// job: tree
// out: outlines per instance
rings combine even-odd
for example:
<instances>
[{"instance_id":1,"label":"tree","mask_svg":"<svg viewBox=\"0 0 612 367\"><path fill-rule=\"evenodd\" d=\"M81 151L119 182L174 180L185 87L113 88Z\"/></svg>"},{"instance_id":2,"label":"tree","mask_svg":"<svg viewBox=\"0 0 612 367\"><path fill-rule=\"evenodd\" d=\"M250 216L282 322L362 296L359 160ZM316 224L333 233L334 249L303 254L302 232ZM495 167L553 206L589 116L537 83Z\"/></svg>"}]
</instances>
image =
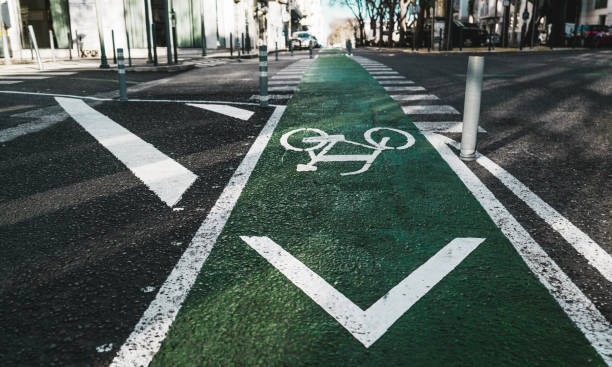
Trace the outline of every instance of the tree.
<instances>
[{"instance_id":1,"label":"tree","mask_svg":"<svg viewBox=\"0 0 612 367\"><path fill-rule=\"evenodd\" d=\"M365 35L364 31L365 25L366 0L334 0L330 1L331 6L336 4L344 6L350 9L358 24L359 28L359 44L362 46Z\"/></svg>"}]
</instances>

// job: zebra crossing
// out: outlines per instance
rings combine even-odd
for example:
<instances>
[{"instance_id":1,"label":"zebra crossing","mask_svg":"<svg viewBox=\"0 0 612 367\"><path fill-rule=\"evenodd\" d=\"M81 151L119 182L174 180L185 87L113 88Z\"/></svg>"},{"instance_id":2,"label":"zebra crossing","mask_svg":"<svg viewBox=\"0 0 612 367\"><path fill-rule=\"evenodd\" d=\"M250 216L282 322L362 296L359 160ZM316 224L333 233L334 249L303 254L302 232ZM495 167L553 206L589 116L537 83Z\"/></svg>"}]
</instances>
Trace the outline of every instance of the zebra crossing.
<instances>
[{"instance_id":1,"label":"zebra crossing","mask_svg":"<svg viewBox=\"0 0 612 367\"><path fill-rule=\"evenodd\" d=\"M303 75L315 59L306 58L298 61L277 72L274 76L272 76L268 82L269 99L286 103L298 89L299 84ZM259 95L252 95L249 100L259 100Z\"/></svg>"},{"instance_id":2,"label":"zebra crossing","mask_svg":"<svg viewBox=\"0 0 612 367\"><path fill-rule=\"evenodd\" d=\"M219 58L221 59L208 59L200 60L196 62L194 64L196 68L204 68L217 66L226 64L232 59Z\"/></svg>"},{"instance_id":3,"label":"zebra crossing","mask_svg":"<svg viewBox=\"0 0 612 367\"><path fill-rule=\"evenodd\" d=\"M412 118L415 124L419 129L429 131L452 132L461 132L462 122L461 120L462 116L460 112L452 106L441 104L439 98L435 95L428 93L425 87L415 85L414 81L408 80L396 71L382 63L360 56L355 56L353 59L358 63L378 81L390 95L390 97L399 103L404 113ZM484 132L484 129L479 128L479 131Z\"/></svg>"},{"instance_id":4,"label":"zebra crossing","mask_svg":"<svg viewBox=\"0 0 612 367\"><path fill-rule=\"evenodd\" d=\"M19 84L26 81L43 80L48 79L55 76L65 76L74 74L77 72L52 72L48 73L45 73L45 75L0 75L0 85L10 85Z\"/></svg>"}]
</instances>

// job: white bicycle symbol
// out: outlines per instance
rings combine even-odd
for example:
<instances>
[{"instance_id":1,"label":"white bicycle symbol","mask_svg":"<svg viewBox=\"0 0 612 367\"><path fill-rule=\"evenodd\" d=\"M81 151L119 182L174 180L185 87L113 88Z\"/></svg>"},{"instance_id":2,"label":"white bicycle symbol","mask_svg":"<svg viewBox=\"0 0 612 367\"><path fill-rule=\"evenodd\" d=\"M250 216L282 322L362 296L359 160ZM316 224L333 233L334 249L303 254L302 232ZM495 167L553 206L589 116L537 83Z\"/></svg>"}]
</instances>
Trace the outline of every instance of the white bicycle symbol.
<instances>
[{"instance_id":1,"label":"white bicycle symbol","mask_svg":"<svg viewBox=\"0 0 612 367\"><path fill-rule=\"evenodd\" d=\"M280 142L285 149L300 152L305 151L309 153L310 161L306 164L297 164L297 171L301 172L317 170L316 164L320 162L349 162L351 161L364 162L364 165L359 170L352 172L341 173L342 176L347 175L356 175L364 172L368 170L374 161L383 150L391 150L395 149L400 150L407 149L416 142L412 135L404 131L397 129L385 127L377 127L367 130L364 134L365 140L369 145L351 141L346 139L344 135L330 135L320 129L312 128L301 128L286 133L281 137ZM338 155L329 155L327 154L336 144L341 142L367 148L373 150L372 154ZM406 141L403 145L396 147L386 146L391 138L387 137L381 138L380 142L375 142L372 136L375 133L383 130L390 131L402 135ZM300 132L312 132L319 136L304 137L301 141L303 143L315 143L316 145L304 148L298 148L291 145L287 140L293 135ZM318 153L314 152L319 149L322 150Z\"/></svg>"}]
</instances>

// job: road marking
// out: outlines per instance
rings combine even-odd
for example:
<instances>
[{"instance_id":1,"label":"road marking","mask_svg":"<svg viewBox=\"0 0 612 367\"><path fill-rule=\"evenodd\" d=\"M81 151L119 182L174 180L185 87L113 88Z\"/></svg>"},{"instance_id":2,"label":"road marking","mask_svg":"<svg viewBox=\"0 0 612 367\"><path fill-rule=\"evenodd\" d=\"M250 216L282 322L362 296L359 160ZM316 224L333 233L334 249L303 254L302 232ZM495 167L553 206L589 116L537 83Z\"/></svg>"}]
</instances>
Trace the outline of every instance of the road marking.
<instances>
[{"instance_id":1,"label":"road marking","mask_svg":"<svg viewBox=\"0 0 612 367\"><path fill-rule=\"evenodd\" d=\"M170 326L176 317L189 291L193 285L217 238L223 229L256 164L264 150L285 110L285 106L277 106L266 124L244 158L206 218L201 225L183 254L130 335L120 349L110 365L111 367L128 366L147 366L158 351L165 337Z\"/></svg>"},{"instance_id":2,"label":"road marking","mask_svg":"<svg viewBox=\"0 0 612 367\"><path fill-rule=\"evenodd\" d=\"M602 248L586 234L544 201L521 182L508 172L485 156L479 155L476 161L483 167L502 182L505 186L527 205L552 228L557 232L579 253L587 260L589 264L598 270L601 275L612 283L612 256ZM459 143L453 142L455 147L459 147Z\"/></svg>"},{"instance_id":3,"label":"road marking","mask_svg":"<svg viewBox=\"0 0 612 367\"><path fill-rule=\"evenodd\" d=\"M421 86L384 86L385 90L389 92L397 92L406 91L410 92L419 91L425 91L425 88Z\"/></svg>"},{"instance_id":4,"label":"road marking","mask_svg":"<svg viewBox=\"0 0 612 367\"><path fill-rule=\"evenodd\" d=\"M373 75L374 79L378 80L395 79L406 79L404 78L406 77L397 75L393 76L385 76L379 75L381 76L374 76Z\"/></svg>"},{"instance_id":5,"label":"road marking","mask_svg":"<svg viewBox=\"0 0 612 367\"><path fill-rule=\"evenodd\" d=\"M511 78L516 77L519 75L515 74L484 74L483 77L486 78ZM465 78L466 76L466 74L455 74L455 76Z\"/></svg>"},{"instance_id":6,"label":"road marking","mask_svg":"<svg viewBox=\"0 0 612 367\"><path fill-rule=\"evenodd\" d=\"M0 80L0 85L8 85L17 84L22 82L22 80L11 80L3 81L5 80Z\"/></svg>"},{"instance_id":7,"label":"road marking","mask_svg":"<svg viewBox=\"0 0 612 367\"><path fill-rule=\"evenodd\" d=\"M272 86L267 89L270 91L291 91L293 92L297 90L297 87L295 86L283 85L285 86Z\"/></svg>"},{"instance_id":8,"label":"road marking","mask_svg":"<svg viewBox=\"0 0 612 367\"><path fill-rule=\"evenodd\" d=\"M289 80L291 81L283 80L272 80L267 83L270 85L298 85L300 82L299 78L295 80Z\"/></svg>"},{"instance_id":9,"label":"road marking","mask_svg":"<svg viewBox=\"0 0 612 367\"><path fill-rule=\"evenodd\" d=\"M191 185L196 180L197 176L187 169L158 150L153 146L102 114L90 107L83 100L56 97L57 101L66 112L101 144L120 160L124 164L142 181L170 207L174 206L181 198L183 194Z\"/></svg>"},{"instance_id":10,"label":"road marking","mask_svg":"<svg viewBox=\"0 0 612 367\"><path fill-rule=\"evenodd\" d=\"M269 96L268 94L268 99L272 100L276 99L277 100L287 99L291 99L293 95L291 94L270 94ZM248 99L251 100L259 100L261 96L257 95L253 95Z\"/></svg>"},{"instance_id":11,"label":"road marking","mask_svg":"<svg viewBox=\"0 0 612 367\"><path fill-rule=\"evenodd\" d=\"M285 76L289 75L300 76L304 73L303 72L299 72L285 71L280 71L275 75L281 75Z\"/></svg>"},{"instance_id":12,"label":"road marking","mask_svg":"<svg viewBox=\"0 0 612 367\"><path fill-rule=\"evenodd\" d=\"M251 111L231 106L227 105L211 104L194 104L188 103L187 105L215 112L243 120L249 120L254 113L255 112Z\"/></svg>"},{"instance_id":13,"label":"road marking","mask_svg":"<svg viewBox=\"0 0 612 367\"><path fill-rule=\"evenodd\" d=\"M408 80L379 80L378 83L382 85L403 85L414 84L414 81Z\"/></svg>"},{"instance_id":14,"label":"road marking","mask_svg":"<svg viewBox=\"0 0 612 367\"><path fill-rule=\"evenodd\" d=\"M306 164L297 164L297 172L312 172L317 170L316 164L320 162L362 162L365 164L357 171L341 173L341 176L360 174L367 171L382 151L395 149L400 150L406 149L415 144L415 138L408 133L399 129L383 127L378 127L367 130L364 134L364 139L368 145L348 140L342 135L329 135L324 131L314 128L301 128L285 133L280 140L281 145L287 150L300 152L304 151L308 153L311 161ZM332 155L327 153L338 143L344 143L367 148L374 151L370 154L356 154ZM379 142L374 141L372 134L387 130L404 136L406 141L401 146L395 147L390 147L386 145L391 138L383 136ZM313 133L317 135L308 137L302 139L301 142L308 144L317 143L313 146L308 145L304 148L296 148L287 141L294 133L305 133L307 132ZM319 149L322 149L318 154L314 151Z\"/></svg>"},{"instance_id":15,"label":"road marking","mask_svg":"<svg viewBox=\"0 0 612 367\"><path fill-rule=\"evenodd\" d=\"M419 105L417 106L401 106L401 107L405 114L409 115L414 114L460 114L454 107L447 105Z\"/></svg>"},{"instance_id":16,"label":"road marking","mask_svg":"<svg viewBox=\"0 0 612 367\"><path fill-rule=\"evenodd\" d=\"M241 236L241 239L256 251L337 321L368 349L373 344L407 311L439 282L454 269L473 251L486 239L480 238L456 238L448 244L383 296L365 311L356 305L322 278L268 237L255 237Z\"/></svg>"},{"instance_id":17,"label":"road marking","mask_svg":"<svg viewBox=\"0 0 612 367\"><path fill-rule=\"evenodd\" d=\"M556 300L568 316L582 332L594 348L608 365L612 365L612 326L593 304L529 234L493 194L459 158L453 153L447 145L451 140L443 136L433 133L424 132L424 135L472 193L494 222L500 228L530 269L549 292Z\"/></svg>"},{"instance_id":18,"label":"road marking","mask_svg":"<svg viewBox=\"0 0 612 367\"><path fill-rule=\"evenodd\" d=\"M388 67L371 67L365 66L367 67L363 67L368 71L393 71L393 69Z\"/></svg>"},{"instance_id":19,"label":"road marking","mask_svg":"<svg viewBox=\"0 0 612 367\"><path fill-rule=\"evenodd\" d=\"M420 131L435 132L458 133L462 133L463 124L462 122L452 121L427 121L423 122L414 122L414 123ZM479 125L478 130L479 133L486 133L487 131Z\"/></svg>"},{"instance_id":20,"label":"road marking","mask_svg":"<svg viewBox=\"0 0 612 367\"><path fill-rule=\"evenodd\" d=\"M278 75L274 75L276 76L272 76L271 79L285 80L294 79L298 79L298 80L302 78L302 76L301 75L297 76L292 76Z\"/></svg>"},{"instance_id":21,"label":"road marking","mask_svg":"<svg viewBox=\"0 0 612 367\"><path fill-rule=\"evenodd\" d=\"M1 76L0 74L0 79L12 79L31 80L41 80L50 78L50 76L6 76Z\"/></svg>"},{"instance_id":22,"label":"road marking","mask_svg":"<svg viewBox=\"0 0 612 367\"><path fill-rule=\"evenodd\" d=\"M371 71L370 74L375 76L384 75L398 75L399 73L395 71Z\"/></svg>"},{"instance_id":23,"label":"road marking","mask_svg":"<svg viewBox=\"0 0 612 367\"><path fill-rule=\"evenodd\" d=\"M436 100L440 99L436 96L431 94L417 94L413 95L390 95L391 98L397 101L413 101L432 100Z\"/></svg>"}]
</instances>

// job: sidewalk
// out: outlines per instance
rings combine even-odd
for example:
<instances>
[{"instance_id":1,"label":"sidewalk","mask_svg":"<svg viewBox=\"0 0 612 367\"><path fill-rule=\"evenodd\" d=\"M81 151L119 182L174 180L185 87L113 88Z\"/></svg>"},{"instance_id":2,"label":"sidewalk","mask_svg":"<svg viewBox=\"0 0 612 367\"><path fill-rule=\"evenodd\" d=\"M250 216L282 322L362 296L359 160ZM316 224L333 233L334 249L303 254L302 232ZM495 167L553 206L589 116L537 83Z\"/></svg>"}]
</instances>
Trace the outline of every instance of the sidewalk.
<instances>
[{"instance_id":1,"label":"sidewalk","mask_svg":"<svg viewBox=\"0 0 612 367\"><path fill-rule=\"evenodd\" d=\"M426 47L418 50L413 50L409 47L405 48L389 47L391 48L383 47L366 47L356 49L358 50L368 50L382 52L393 52L412 53L427 54L470 53L501 53L538 52L572 51L578 51L589 50L586 48L569 48L565 47L561 48L551 48L542 46L538 46L533 48L525 47L521 50L518 48L508 48L496 47L490 50L486 47L465 47L460 51L458 47L450 51L445 50L439 51L437 47L434 50L428 51Z\"/></svg>"}]
</instances>

